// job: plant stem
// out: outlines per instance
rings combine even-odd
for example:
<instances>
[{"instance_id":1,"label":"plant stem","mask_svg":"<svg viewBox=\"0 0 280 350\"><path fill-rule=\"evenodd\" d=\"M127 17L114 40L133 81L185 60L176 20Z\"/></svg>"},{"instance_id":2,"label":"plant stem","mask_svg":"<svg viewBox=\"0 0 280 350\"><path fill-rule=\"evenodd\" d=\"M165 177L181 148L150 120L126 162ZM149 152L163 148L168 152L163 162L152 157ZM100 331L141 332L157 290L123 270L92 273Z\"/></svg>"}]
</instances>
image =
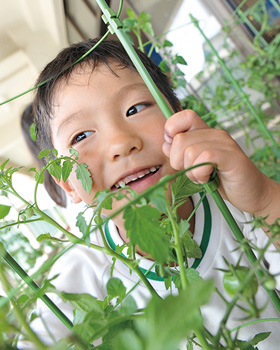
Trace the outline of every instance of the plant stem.
<instances>
[{"instance_id":1,"label":"plant stem","mask_svg":"<svg viewBox=\"0 0 280 350\"><path fill-rule=\"evenodd\" d=\"M244 239L244 236L225 203L217 189L213 190L212 188L213 182L211 182L204 184L205 190L211 194L215 202L225 219L234 235L236 239L239 243L243 243ZM274 290L269 290L264 286L270 298L279 314L280 316L280 300L278 296ZM252 266L256 263L257 259L251 248L247 245L244 251L249 261ZM257 270L256 273L261 280L263 276L263 270ZM219 178L215 178L213 181L217 180Z\"/></svg>"},{"instance_id":2,"label":"plant stem","mask_svg":"<svg viewBox=\"0 0 280 350\"><path fill-rule=\"evenodd\" d=\"M4 246L2 244L1 249L1 255L2 257L7 263L22 279L31 289L34 293L37 293L41 290L38 286L31 278L18 264L11 256L8 252L4 250ZM39 296L40 298L49 308L63 323L69 330L72 330L73 326L72 322L71 322L61 310L44 294L45 295Z\"/></svg>"},{"instance_id":3,"label":"plant stem","mask_svg":"<svg viewBox=\"0 0 280 350\"><path fill-rule=\"evenodd\" d=\"M100 227L100 233L102 237L103 243L106 249L108 255L109 255L121 261L137 274L145 285L151 294L151 295L155 297L159 297L158 293L155 290L148 280L145 275L139 267L137 264L135 267L135 261L127 258L119 254L112 249L110 247L108 244L103 231L102 227Z\"/></svg>"},{"instance_id":4,"label":"plant stem","mask_svg":"<svg viewBox=\"0 0 280 350\"><path fill-rule=\"evenodd\" d=\"M231 329L230 332L233 332L250 325L264 322L274 322L272 321L280 322L280 318L266 318L262 319L257 319L243 324Z\"/></svg>"},{"instance_id":5,"label":"plant stem","mask_svg":"<svg viewBox=\"0 0 280 350\"><path fill-rule=\"evenodd\" d=\"M210 347L208 343L202 333L199 329L195 329L194 331L195 331L196 336L198 339L203 350L210 350Z\"/></svg>"},{"instance_id":6,"label":"plant stem","mask_svg":"<svg viewBox=\"0 0 280 350\"><path fill-rule=\"evenodd\" d=\"M110 9L105 0L96 0L97 3L104 15L103 16L105 23L109 23L111 32L115 33L135 66L138 72L144 81L150 91L156 102L159 106L166 118L168 118L173 114L170 109L159 90L147 71L141 60L140 60L123 29L122 23L112 9Z\"/></svg>"},{"instance_id":7,"label":"plant stem","mask_svg":"<svg viewBox=\"0 0 280 350\"><path fill-rule=\"evenodd\" d=\"M174 216L168 204L167 203L166 207L168 215L169 220L170 220L172 225L173 233L175 240L174 249L175 247L180 272L180 276L183 290L184 290L188 287L189 283L187 279L186 273L183 256L182 249L180 243L179 230L178 225L175 220Z\"/></svg>"},{"instance_id":8,"label":"plant stem","mask_svg":"<svg viewBox=\"0 0 280 350\"><path fill-rule=\"evenodd\" d=\"M19 321L24 329L30 340L35 344L37 349L43 350L47 349L47 346L45 346L30 327L24 316L15 299L14 298L10 298L11 303ZM10 288L10 287L3 270L3 265L0 269L1 282L7 294Z\"/></svg>"},{"instance_id":9,"label":"plant stem","mask_svg":"<svg viewBox=\"0 0 280 350\"><path fill-rule=\"evenodd\" d=\"M272 135L263 122L261 118L258 114L256 110L249 100L248 95L244 93L238 82L236 81L231 72L227 67L223 59L221 58L209 39L206 36L200 27L198 23L198 21L199 20L195 19L191 14L190 17L194 24L197 28L211 49L214 54L217 58L221 66L234 87L239 95L246 103L249 109L259 124L261 129L262 129L263 133L273 144L277 149L279 147L277 143L274 139Z\"/></svg>"},{"instance_id":10,"label":"plant stem","mask_svg":"<svg viewBox=\"0 0 280 350\"><path fill-rule=\"evenodd\" d=\"M270 0L271 3L280 14L280 5L274 0Z\"/></svg>"}]
</instances>

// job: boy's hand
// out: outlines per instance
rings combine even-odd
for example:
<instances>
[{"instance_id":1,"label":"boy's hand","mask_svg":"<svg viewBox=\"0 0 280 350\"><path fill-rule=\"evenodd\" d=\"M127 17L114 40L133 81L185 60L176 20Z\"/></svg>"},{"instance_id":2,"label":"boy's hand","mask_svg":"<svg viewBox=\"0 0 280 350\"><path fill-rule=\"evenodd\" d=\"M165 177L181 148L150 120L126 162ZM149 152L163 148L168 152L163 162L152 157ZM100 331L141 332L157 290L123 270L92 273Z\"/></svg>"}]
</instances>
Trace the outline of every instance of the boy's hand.
<instances>
[{"instance_id":1,"label":"boy's hand","mask_svg":"<svg viewBox=\"0 0 280 350\"><path fill-rule=\"evenodd\" d=\"M165 126L165 141L163 145L163 151L170 159L171 166L176 170L181 170L205 162L209 162L213 163L217 166L220 183L219 191L223 197L229 201L240 210L255 214L263 217L269 215L268 221L272 223L276 218L280 217L280 211L279 207L280 197L280 185L267 177L254 165L228 133L222 130L212 129L192 110L184 110L175 114L168 119ZM187 172L187 176L193 181L197 183L206 183L213 170L212 166L208 165L199 167Z\"/></svg>"}]
</instances>

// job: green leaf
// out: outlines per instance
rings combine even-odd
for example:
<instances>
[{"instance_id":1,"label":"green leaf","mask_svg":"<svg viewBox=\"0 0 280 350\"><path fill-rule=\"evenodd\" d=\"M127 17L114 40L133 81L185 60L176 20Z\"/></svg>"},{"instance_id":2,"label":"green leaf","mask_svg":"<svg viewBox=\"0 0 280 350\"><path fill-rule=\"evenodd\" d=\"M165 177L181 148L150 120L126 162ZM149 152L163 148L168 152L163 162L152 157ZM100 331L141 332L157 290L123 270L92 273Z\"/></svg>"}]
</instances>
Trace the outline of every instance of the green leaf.
<instances>
[{"instance_id":1,"label":"green leaf","mask_svg":"<svg viewBox=\"0 0 280 350\"><path fill-rule=\"evenodd\" d=\"M137 310L137 305L134 299L131 295L128 295L124 300L121 305L120 310L121 315L127 316L130 315L134 314Z\"/></svg>"},{"instance_id":2,"label":"green leaf","mask_svg":"<svg viewBox=\"0 0 280 350\"><path fill-rule=\"evenodd\" d=\"M173 43L167 40L164 40L163 47L172 47L173 45Z\"/></svg>"},{"instance_id":3,"label":"green leaf","mask_svg":"<svg viewBox=\"0 0 280 350\"><path fill-rule=\"evenodd\" d=\"M35 175L35 181L41 184L43 184L44 178L44 173L42 172L36 172Z\"/></svg>"},{"instance_id":4,"label":"green leaf","mask_svg":"<svg viewBox=\"0 0 280 350\"><path fill-rule=\"evenodd\" d=\"M58 152L55 148L52 150L52 154L56 157L58 156Z\"/></svg>"},{"instance_id":5,"label":"green leaf","mask_svg":"<svg viewBox=\"0 0 280 350\"><path fill-rule=\"evenodd\" d=\"M98 202L102 207L102 208L110 210L112 209L112 200L111 191L108 189L104 189L106 190L98 191L95 196L96 197Z\"/></svg>"},{"instance_id":6,"label":"green leaf","mask_svg":"<svg viewBox=\"0 0 280 350\"><path fill-rule=\"evenodd\" d=\"M77 160L78 159L78 155L79 155L78 151L76 150L71 146L69 150L69 153L73 156L75 156L73 157Z\"/></svg>"},{"instance_id":7,"label":"green leaf","mask_svg":"<svg viewBox=\"0 0 280 350\"><path fill-rule=\"evenodd\" d=\"M76 225L79 229L79 230L84 236L87 233L88 225L82 213L80 212L76 218L77 219L76 221Z\"/></svg>"},{"instance_id":8,"label":"green leaf","mask_svg":"<svg viewBox=\"0 0 280 350\"><path fill-rule=\"evenodd\" d=\"M1 172L2 170L3 172L5 167L9 161L9 159L6 160L1 164L0 168Z\"/></svg>"},{"instance_id":9,"label":"green leaf","mask_svg":"<svg viewBox=\"0 0 280 350\"><path fill-rule=\"evenodd\" d=\"M250 344L255 345L269 337L269 335L272 333L270 332L261 332L263 333L256 334L253 339L249 341Z\"/></svg>"},{"instance_id":10,"label":"green leaf","mask_svg":"<svg viewBox=\"0 0 280 350\"><path fill-rule=\"evenodd\" d=\"M46 149L45 149L41 151L38 156L38 159L40 159L44 157L48 157L50 155L51 151L52 150Z\"/></svg>"},{"instance_id":11,"label":"green leaf","mask_svg":"<svg viewBox=\"0 0 280 350\"><path fill-rule=\"evenodd\" d=\"M64 160L62 168L62 178L64 182L66 182L73 168L73 162L69 160Z\"/></svg>"},{"instance_id":12,"label":"green leaf","mask_svg":"<svg viewBox=\"0 0 280 350\"><path fill-rule=\"evenodd\" d=\"M110 278L108 282L106 287L107 289L107 293L110 300L111 300L116 297L120 297L118 299L118 302L121 302L124 298L126 294L126 289L123 284L121 280L117 278Z\"/></svg>"},{"instance_id":13,"label":"green leaf","mask_svg":"<svg viewBox=\"0 0 280 350\"><path fill-rule=\"evenodd\" d=\"M149 199L151 202L160 212L165 213L167 212L166 207L166 189L163 187L158 187L149 195Z\"/></svg>"},{"instance_id":14,"label":"green leaf","mask_svg":"<svg viewBox=\"0 0 280 350\"><path fill-rule=\"evenodd\" d=\"M128 14L129 18L137 18L136 14L133 10L128 7L127 6L126 12L127 10L127 16Z\"/></svg>"},{"instance_id":15,"label":"green leaf","mask_svg":"<svg viewBox=\"0 0 280 350\"><path fill-rule=\"evenodd\" d=\"M202 257L202 253L200 248L197 243L192 237L190 232L187 232L180 240L183 247L185 251L188 258L200 258Z\"/></svg>"},{"instance_id":16,"label":"green leaf","mask_svg":"<svg viewBox=\"0 0 280 350\"><path fill-rule=\"evenodd\" d=\"M0 204L0 220L4 218L9 214L11 207L11 206L4 205Z\"/></svg>"},{"instance_id":17,"label":"green leaf","mask_svg":"<svg viewBox=\"0 0 280 350\"><path fill-rule=\"evenodd\" d=\"M36 125L34 121L31 125L29 130L31 139L35 142L37 138L36 129Z\"/></svg>"},{"instance_id":18,"label":"green leaf","mask_svg":"<svg viewBox=\"0 0 280 350\"><path fill-rule=\"evenodd\" d=\"M124 329L123 331L118 334L114 342L114 345L113 350L144 350L143 347L141 340L139 337L133 330L129 329Z\"/></svg>"},{"instance_id":19,"label":"green leaf","mask_svg":"<svg viewBox=\"0 0 280 350\"><path fill-rule=\"evenodd\" d=\"M147 253L152 255L155 259L157 261L161 263L165 262L168 255L168 239L164 229L159 225L160 213L158 210L147 205L138 208L136 207L128 207L124 212L125 227L127 231L127 236L132 244L139 245L140 248Z\"/></svg>"},{"instance_id":20,"label":"green leaf","mask_svg":"<svg viewBox=\"0 0 280 350\"><path fill-rule=\"evenodd\" d=\"M177 64L187 65L187 63L183 57L179 55L176 55L176 56L172 62L172 63Z\"/></svg>"},{"instance_id":21,"label":"green leaf","mask_svg":"<svg viewBox=\"0 0 280 350\"><path fill-rule=\"evenodd\" d=\"M153 298L148 305L145 311L145 320L139 322L136 319L136 326L144 337L145 345L145 350L177 350L179 347L179 343L193 330L202 327L203 321L200 311L200 307L208 302L214 289L214 284L212 280L198 280L189 286L177 296L170 295L165 299Z\"/></svg>"},{"instance_id":22,"label":"green leaf","mask_svg":"<svg viewBox=\"0 0 280 350\"><path fill-rule=\"evenodd\" d=\"M82 163L77 166L76 173L77 179L81 181L82 186L87 193L90 194L92 187L92 180L91 175L88 169L87 170L87 165L83 163Z\"/></svg>"},{"instance_id":23,"label":"green leaf","mask_svg":"<svg viewBox=\"0 0 280 350\"><path fill-rule=\"evenodd\" d=\"M203 190L203 186L194 184L191 180L188 179L186 175L182 175L182 176L177 177L176 181L172 183L171 187L172 195L172 204L174 205L194 194Z\"/></svg>"},{"instance_id":24,"label":"green leaf","mask_svg":"<svg viewBox=\"0 0 280 350\"><path fill-rule=\"evenodd\" d=\"M66 242L66 240L64 240L51 236L51 234L49 233L45 233L47 234L41 234L37 237L37 241L40 242L47 240L50 240L56 242Z\"/></svg>"},{"instance_id":25,"label":"green leaf","mask_svg":"<svg viewBox=\"0 0 280 350\"><path fill-rule=\"evenodd\" d=\"M199 274L199 273L196 269L192 268L187 268L186 271L186 275L189 282L192 283L200 279L202 279Z\"/></svg>"},{"instance_id":26,"label":"green leaf","mask_svg":"<svg viewBox=\"0 0 280 350\"><path fill-rule=\"evenodd\" d=\"M58 181L60 181L62 172L62 169L60 164L60 160L61 159L57 160L52 163L48 166L48 170L51 175L55 177Z\"/></svg>"},{"instance_id":27,"label":"green leaf","mask_svg":"<svg viewBox=\"0 0 280 350\"><path fill-rule=\"evenodd\" d=\"M91 311L95 311L97 313L102 314L103 310L101 306L100 307L100 303L96 298L91 295L86 293L76 294L71 293L59 292L59 294L63 300L64 301L68 301L72 304L74 308L78 310L87 312Z\"/></svg>"},{"instance_id":28,"label":"green leaf","mask_svg":"<svg viewBox=\"0 0 280 350\"><path fill-rule=\"evenodd\" d=\"M152 36L154 36L154 31L151 23L144 23L142 26L142 30L148 34Z\"/></svg>"}]
</instances>

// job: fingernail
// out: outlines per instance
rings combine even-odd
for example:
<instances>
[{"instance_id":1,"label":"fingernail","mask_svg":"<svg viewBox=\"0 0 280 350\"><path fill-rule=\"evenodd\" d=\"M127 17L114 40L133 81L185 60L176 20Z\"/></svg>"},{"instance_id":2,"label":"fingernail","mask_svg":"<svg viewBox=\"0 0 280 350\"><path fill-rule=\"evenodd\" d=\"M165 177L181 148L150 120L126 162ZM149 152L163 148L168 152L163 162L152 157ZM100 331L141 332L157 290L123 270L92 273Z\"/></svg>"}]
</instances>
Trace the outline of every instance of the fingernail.
<instances>
[{"instance_id":1,"label":"fingernail","mask_svg":"<svg viewBox=\"0 0 280 350\"><path fill-rule=\"evenodd\" d=\"M165 130L164 139L167 143L171 144L173 140L173 137L170 136L169 132Z\"/></svg>"},{"instance_id":2,"label":"fingernail","mask_svg":"<svg viewBox=\"0 0 280 350\"><path fill-rule=\"evenodd\" d=\"M173 139L172 138L167 136L167 135L164 134L164 139L166 143L171 144Z\"/></svg>"}]
</instances>

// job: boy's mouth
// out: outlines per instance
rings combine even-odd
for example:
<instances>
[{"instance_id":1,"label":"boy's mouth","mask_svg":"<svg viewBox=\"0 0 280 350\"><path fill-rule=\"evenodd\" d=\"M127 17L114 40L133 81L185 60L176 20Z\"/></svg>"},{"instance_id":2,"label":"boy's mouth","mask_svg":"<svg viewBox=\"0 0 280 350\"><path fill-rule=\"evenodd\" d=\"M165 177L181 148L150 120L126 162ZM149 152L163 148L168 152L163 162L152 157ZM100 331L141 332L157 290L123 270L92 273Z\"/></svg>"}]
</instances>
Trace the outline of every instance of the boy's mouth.
<instances>
[{"instance_id":1,"label":"boy's mouth","mask_svg":"<svg viewBox=\"0 0 280 350\"><path fill-rule=\"evenodd\" d=\"M112 187L111 190L113 191L126 186L128 185L132 185L132 183L137 183L137 181L142 180L143 180L148 177L149 177L154 174L159 170L160 166L152 166L152 167L144 169L131 175L126 176L117 181Z\"/></svg>"}]
</instances>

